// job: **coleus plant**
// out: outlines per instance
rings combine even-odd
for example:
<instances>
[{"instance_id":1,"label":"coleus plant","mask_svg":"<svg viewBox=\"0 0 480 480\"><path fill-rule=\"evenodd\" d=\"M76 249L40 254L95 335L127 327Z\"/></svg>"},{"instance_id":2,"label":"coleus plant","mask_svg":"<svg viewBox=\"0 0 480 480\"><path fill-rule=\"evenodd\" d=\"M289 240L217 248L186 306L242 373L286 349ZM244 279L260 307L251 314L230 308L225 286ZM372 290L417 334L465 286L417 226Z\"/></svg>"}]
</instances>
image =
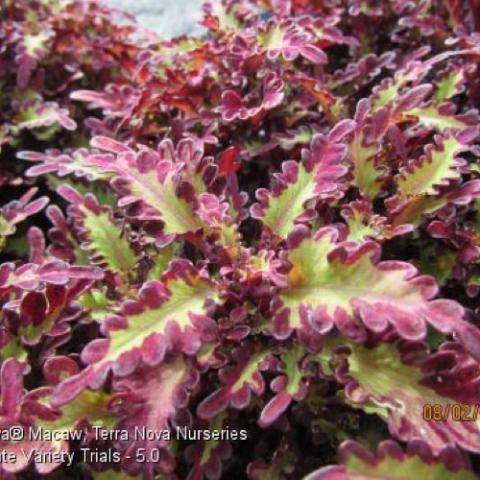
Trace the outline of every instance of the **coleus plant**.
<instances>
[{"instance_id":1,"label":"coleus plant","mask_svg":"<svg viewBox=\"0 0 480 480\"><path fill-rule=\"evenodd\" d=\"M64 148L70 145L88 144L88 139L77 127L79 121L83 121L85 114L70 98L71 93L81 88L106 86L109 82L117 81L121 84L125 72L133 66L131 61L139 50L139 45L131 41L129 37L133 30L131 24L115 22L113 15L128 19L124 13L112 10L96 2L80 2L60 0L5 0L0 7L0 112L0 187L11 189L4 199L19 198L33 182L24 177L15 157L16 150L31 144L42 150L52 147Z\"/></svg>"},{"instance_id":2,"label":"coleus plant","mask_svg":"<svg viewBox=\"0 0 480 480\"><path fill-rule=\"evenodd\" d=\"M204 7L205 36L164 40L113 19L118 13L94 1L7 1L1 8L0 93L2 98L0 177L0 414L2 432L14 427L51 433L50 438L0 436L2 451L15 460L0 463L1 478L34 478L259 479L475 479L480 472L480 340L478 298L480 283L480 133L479 128L480 6L476 0L373 1L257 0L207 2Z\"/></svg>"}]
</instances>

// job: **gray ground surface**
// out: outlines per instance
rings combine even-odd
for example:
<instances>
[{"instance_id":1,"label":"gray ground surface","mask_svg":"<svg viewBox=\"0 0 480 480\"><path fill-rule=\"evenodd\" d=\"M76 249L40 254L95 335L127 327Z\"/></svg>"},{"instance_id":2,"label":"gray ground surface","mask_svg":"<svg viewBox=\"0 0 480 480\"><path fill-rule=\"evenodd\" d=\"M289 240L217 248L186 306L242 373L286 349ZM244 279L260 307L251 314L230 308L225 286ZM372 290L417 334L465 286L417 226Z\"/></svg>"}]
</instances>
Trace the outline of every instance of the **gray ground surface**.
<instances>
[{"instance_id":1,"label":"gray ground surface","mask_svg":"<svg viewBox=\"0 0 480 480\"><path fill-rule=\"evenodd\" d=\"M163 38L169 38L186 33L190 33L197 34L202 32L201 26L199 28L198 21L202 18L201 0L99 0L111 5L119 7L135 15L140 26L153 30Z\"/></svg>"}]
</instances>

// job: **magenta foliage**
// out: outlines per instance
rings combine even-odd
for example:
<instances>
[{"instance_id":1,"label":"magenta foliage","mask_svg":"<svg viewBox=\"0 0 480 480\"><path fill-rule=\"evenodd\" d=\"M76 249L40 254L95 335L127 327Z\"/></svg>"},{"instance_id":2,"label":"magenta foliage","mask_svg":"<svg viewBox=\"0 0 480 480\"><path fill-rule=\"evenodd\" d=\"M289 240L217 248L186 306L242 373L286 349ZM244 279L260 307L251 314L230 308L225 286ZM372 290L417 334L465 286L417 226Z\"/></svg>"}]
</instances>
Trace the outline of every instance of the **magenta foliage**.
<instances>
[{"instance_id":1,"label":"magenta foliage","mask_svg":"<svg viewBox=\"0 0 480 480\"><path fill-rule=\"evenodd\" d=\"M204 37L184 36L165 41L131 24L131 18L98 2L83 0L5 0L0 8L0 426L55 432L57 439L26 438L12 442L0 435L1 449L17 459L0 463L0 478L51 478L285 479L426 478L471 480L479 474L480 402L480 255L479 2L472 0L353 0L224 0L204 2ZM41 458L47 452L57 452L58 458Z\"/></svg>"}]
</instances>

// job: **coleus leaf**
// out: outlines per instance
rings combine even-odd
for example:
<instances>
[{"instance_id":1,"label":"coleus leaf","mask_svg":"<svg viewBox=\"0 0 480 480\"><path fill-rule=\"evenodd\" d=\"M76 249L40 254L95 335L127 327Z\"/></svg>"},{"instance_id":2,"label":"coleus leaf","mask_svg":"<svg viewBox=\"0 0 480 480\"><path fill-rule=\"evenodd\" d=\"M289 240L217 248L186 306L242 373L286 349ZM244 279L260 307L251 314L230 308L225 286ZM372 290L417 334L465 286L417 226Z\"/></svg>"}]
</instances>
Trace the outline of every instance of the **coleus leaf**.
<instances>
[{"instance_id":1,"label":"coleus leaf","mask_svg":"<svg viewBox=\"0 0 480 480\"><path fill-rule=\"evenodd\" d=\"M284 368L284 374L277 377L272 381L271 386L276 395L266 404L261 413L259 423L264 428L275 422L288 407L292 401L300 401L304 399L307 393L307 384L304 380L305 373L302 365L302 361L306 356L306 351L301 345L295 345L282 352L281 357Z\"/></svg>"},{"instance_id":2,"label":"coleus leaf","mask_svg":"<svg viewBox=\"0 0 480 480\"><path fill-rule=\"evenodd\" d=\"M82 247L89 249L111 271L127 277L129 272L135 271L137 264L136 255L128 241L123 235L121 230L114 222L112 210L107 207L101 207L95 197L91 194L83 196L71 187L64 185L58 188L57 192L70 203L69 212L70 216L76 219L78 229L85 242Z\"/></svg>"},{"instance_id":3,"label":"coleus leaf","mask_svg":"<svg viewBox=\"0 0 480 480\"><path fill-rule=\"evenodd\" d=\"M85 391L80 394L72 403L64 406L60 409L52 407L50 400L51 387L43 387L24 394L23 389L23 377L27 372L26 365L13 359L9 359L4 362L0 373L1 383L1 398L0 417L3 427L15 426L24 430L24 438L16 441L1 441L2 448L15 454L16 462L10 463L2 463L2 471L10 473L17 473L27 468L29 461L36 460L31 454L35 452L69 452L69 445L65 439L65 432L71 432L84 428L86 423L93 423L97 425L112 426L109 420L114 418L109 414L107 407L109 397L106 393ZM38 473L46 475L61 465L61 460L52 462L44 461L36 462L35 467ZM27 433L30 426L34 431L40 428L52 433L52 441L34 439ZM56 366L61 370L66 366L60 362Z\"/></svg>"},{"instance_id":4,"label":"coleus leaf","mask_svg":"<svg viewBox=\"0 0 480 480\"><path fill-rule=\"evenodd\" d=\"M161 279L162 275L167 271L169 263L175 258L180 247L176 242L173 242L152 254L151 257L153 264L151 270L149 271L148 278L150 280L157 280Z\"/></svg>"},{"instance_id":5,"label":"coleus leaf","mask_svg":"<svg viewBox=\"0 0 480 480\"><path fill-rule=\"evenodd\" d=\"M117 446L122 455L122 466L131 474L136 474L142 471L146 477L153 477L153 472L171 473L175 466L175 459L172 450L173 446L171 440L162 437L154 440L139 438L138 431L161 432L170 430L170 426L185 417L185 408L189 400L190 392L198 380L198 374L189 362L182 356L177 356L154 367L145 366L126 377L115 379L113 385L114 393L110 402L110 407L121 419L117 426L118 430L129 432L129 440L117 442ZM162 457L155 465L151 462L138 463L135 461L137 449L144 449L146 458L151 458L150 452L154 449L161 449Z\"/></svg>"},{"instance_id":6,"label":"coleus leaf","mask_svg":"<svg viewBox=\"0 0 480 480\"><path fill-rule=\"evenodd\" d=\"M83 309L92 319L96 321L101 322L106 318L108 318L111 307L111 303L109 300L105 291L97 289L90 289L82 294L78 299L79 303Z\"/></svg>"},{"instance_id":7,"label":"coleus leaf","mask_svg":"<svg viewBox=\"0 0 480 480\"><path fill-rule=\"evenodd\" d=\"M353 136L348 146L348 153L350 161L352 164L352 173L353 177L352 184L356 186L361 192L372 198L379 192L381 188L380 181L384 174L384 170L381 166L377 166L375 162L375 158L380 152L380 145L378 139L367 138L366 134L367 118L371 108L371 104L367 99L363 99L358 104L355 116L356 128Z\"/></svg>"},{"instance_id":8,"label":"coleus leaf","mask_svg":"<svg viewBox=\"0 0 480 480\"><path fill-rule=\"evenodd\" d=\"M480 181L476 180L471 180L463 184L442 189L441 194L431 195L418 195L410 197L407 201L402 202L398 202L398 195L386 200L386 203L391 210L390 215L393 225L399 225L406 224L417 225L421 223L427 215L433 214L449 204L454 205L466 205L480 196Z\"/></svg>"},{"instance_id":9,"label":"coleus leaf","mask_svg":"<svg viewBox=\"0 0 480 480\"><path fill-rule=\"evenodd\" d=\"M42 285L48 284L59 285L65 285L71 279L75 279L98 280L103 278L103 273L98 267L92 267L70 266L64 262L58 261L50 261L40 265L30 263L26 263L17 268L11 263L5 263L0 265L0 297L6 295L15 289L29 290L33 290Z\"/></svg>"},{"instance_id":10,"label":"coleus leaf","mask_svg":"<svg viewBox=\"0 0 480 480\"><path fill-rule=\"evenodd\" d=\"M270 20L265 31L260 33L258 37L259 43L266 51L269 59L276 59L280 54L286 61L292 61L301 56L310 61L317 64L327 63L328 59L327 55L319 48L315 45L316 41L315 37L294 23L285 21L280 23Z\"/></svg>"},{"instance_id":11,"label":"coleus leaf","mask_svg":"<svg viewBox=\"0 0 480 480\"><path fill-rule=\"evenodd\" d=\"M345 219L348 232L346 240L356 242L362 242L369 238L379 241L393 238L393 237L405 234L411 231L413 227L409 225L402 225L394 226L390 225L387 218L374 214L372 203L368 200L357 200L346 205L341 212L342 217Z\"/></svg>"},{"instance_id":12,"label":"coleus leaf","mask_svg":"<svg viewBox=\"0 0 480 480\"><path fill-rule=\"evenodd\" d=\"M196 212L198 216L202 221L204 225L204 232L207 234L212 234L219 242L224 251L233 259L237 258L240 254L242 250L241 240L237 225L232 218L230 211L237 216L234 208L230 208L229 202L221 202L217 196L209 193L203 193L198 196L198 206Z\"/></svg>"},{"instance_id":13,"label":"coleus leaf","mask_svg":"<svg viewBox=\"0 0 480 480\"><path fill-rule=\"evenodd\" d=\"M5 237L12 235L16 232L16 225L30 216L35 214L42 210L50 200L46 197L41 197L33 201L30 201L38 190L37 188L32 188L17 200L13 200L0 208L0 251L5 240Z\"/></svg>"},{"instance_id":14,"label":"coleus leaf","mask_svg":"<svg viewBox=\"0 0 480 480\"><path fill-rule=\"evenodd\" d=\"M280 132L274 135L276 141L282 149L288 151L292 150L295 146L300 145L308 145L312 141L313 133L311 129L305 126L303 126L296 130L288 130L285 132Z\"/></svg>"},{"instance_id":15,"label":"coleus leaf","mask_svg":"<svg viewBox=\"0 0 480 480\"><path fill-rule=\"evenodd\" d=\"M46 215L53 226L48 232L48 236L50 243L47 249L48 253L52 256L70 262L75 262L81 265L89 265L89 259L88 252L80 248L79 240L72 229L70 224L61 209L56 205L52 205L47 208Z\"/></svg>"},{"instance_id":16,"label":"coleus leaf","mask_svg":"<svg viewBox=\"0 0 480 480\"><path fill-rule=\"evenodd\" d=\"M405 94L408 96L412 90L419 87L418 83L422 81L435 63L442 60L441 54L436 58L434 57L428 61L422 61L415 58L415 54L422 56L428 51L428 47L422 51L421 48L411 56L414 57L405 62L401 69L395 72L394 77L385 79L373 89L372 104L373 111L377 111L385 107L390 107L401 96L400 92L410 83L413 83L413 88ZM427 84L423 88L428 89ZM423 99L419 97L419 102Z\"/></svg>"},{"instance_id":17,"label":"coleus leaf","mask_svg":"<svg viewBox=\"0 0 480 480\"><path fill-rule=\"evenodd\" d=\"M67 130L75 130L77 126L76 122L70 118L68 109L60 108L56 102L34 102L36 103L26 105L19 116L19 121L16 126L16 128L33 130L47 127L51 127L55 125L60 125ZM43 134L37 133L40 139Z\"/></svg>"},{"instance_id":18,"label":"coleus leaf","mask_svg":"<svg viewBox=\"0 0 480 480\"><path fill-rule=\"evenodd\" d=\"M266 112L279 106L283 101L285 96L284 91L285 86L283 81L278 75L273 72L269 72L263 80L261 98L261 104L251 105L250 98L242 98L235 90L226 90L222 95L222 117L227 123L238 119L242 120L253 119L255 124Z\"/></svg>"},{"instance_id":19,"label":"coleus leaf","mask_svg":"<svg viewBox=\"0 0 480 480\"><path fill-rule=\"evenodd\" d=\"M409 78L404 76L397 72L395 81L392 79L386 79L381 82L381 84L375 87L371 106L372 106L373 111L377 111L393 102L398 96L401 89L404 84L408 83Z\"/></svg>"},{"instance_id":20,"label":"coleus leaf","mask_svg":"<svg viewBox=\"0 0 480 480\"><path fill-rule=\"evenodd\" d=\"M198 405L197 414L200 418L207 419L211 419L223 411L229 406L239 410L247 408L250 402L252 392L257 395L261 395L265 389L265 383L262 376L261 371L270 368L273 360L271 350L267 348L258 348L253 344L248 343L232 351L232 358L236 361L235 365L228 365L219 371L219 377L222 382L223 386L209 395Z\"/></svg>"},{"instance_id":21,"label":"coleus leaf","mask_svg":"<svg viewBox=\"0 0 480 480\"><path fill-rule=\"evenodd\" d=\"M203 440L187 448L186 453L187 460L193 464L189 474L186 480L201 480L205 478L209 480L216 480L220 478L222 473L223 462L231 456L232 450L230 443L226 441L218 439L212 439L208 440ZM222 412L214 418L205 426L211 431L216 431L221 430L224 426L228 417L226 413Z\"/></svg>"},{"instance_id":22,"label":"coleus leaf","mask_svg":"<svg viewBox=\"0 0 480 480\"><path fill-rule=\"evenodd\" d=\"M205 4L204 8L205 12L205 16L203 23L206 27L215 31L219 31L225 34L231 31L236 31L241 29L242 24L237 17L237 6L233 4L228 6L228 7L219 2L208 0Z\"/></svg>"},{"instance_id":23,"label":"coleus leaf","mask_svg":"<svg viewBox=\"0 0 480 480\"><path fill-rule=\"evenodd\" d=\"M27 364L17 361L16 359L11 358L3 362L0 371L0 387L1 391L0 400L0 420L3 428L7 428L13 425L23 428L24 426L21 409L21 404L24 393L23 380L23 376L27 373L28 369ZM19 455L16 459L16 463L2 462L1 470L4 474L13 473L23 470L27 465L27 459L23 456ZM0 442L6 451L16 451L19 444L15 442L4 442Z\"/></svg>"},{"instance_id":24,"label":"coleus leaf","mask_svg":"<svg viewBox=\"0 0 480 480\"><path fill-rule=\"evenodd\" d=\"M6 305L5 308L18 304L18 311L21 322L19 329L19 333L25 343L32 344L37 344L43 335L57 336L65 332L66 322L77 317L80 312L71 305L71 302L92 285L92 282L88 280L79 280L81 281L71 282L67 286L61 285L47 285L44 291L33 291L25 293L23 297L17 302L13 301Z\"/></svg>"},{"instance_id":25,"label":"coleus leaf","mask_svg":"<svg viewBox=\"0 0 480 480\"><path fill-rule=\"evenodd\" d=\"M79 101L88 102L88 109L95 109L97 108L102 109L105 114L120 117L124 117L130 114L131 110L139 100L139 96L137 91L128 85L119 86L115 84L109 84L103 92L88 90L76 90L69 95L71 99Z\"/></svg>"},{"instance_id":26,"label":"coleus leaf","mask_svg":"<svg viewBox=\"0 0 480 480\"><path fill-rule=\"evenodd\" d=\"M14 358L20 362L24 362L28 358L28 353L23 346L20 340L17 336L11 334L5 327L0 330L0 360L4 361L9 358Z\"/></svg>"},{"instance_id":27,"label":"coleus leaf","mask_svg":"<svg viewBox=\"0 0 480 480\"><path fill-rule=\"evenodd\" d=\"M84 430L86 422L97 427L110 428L114 427L114 417L109 410L110 395L102 391L94 392L85 390L70 403L59 408L54 408L49 403L50 411L47 418L46 412L40 412L38 416L45 415L46 419L39 419L35 421L37 428L42 428L47 431L54 432L58 439L65 436L64 432L71 432ZM34 408L31 402L40 402L44 405L45 401L49 402L49 396L52 389L43 391L40 389L36 392L32 392L30 396L32 398L27 397L28 407ZM68 451L70 448L68 442L64 441L52 441L50 447L58 451ZM42 467L43 468L42 464L37 464L36 468L39 472ZM60 464L50 466L59 466Z\"/></svg>"},{"instance_id":28,"label":"coleus leaf","mask_svg":"<svg viewBox=\"0 0 480 480\"><path fill-rule=\"evenodd\" d=\"M435 92L434 97L437 101L442 102L450 99L456 95L460 94L464 88L465 80L465 75L464 71L460 68L453 68L452 70L448 71L443 75L440 78L437 83Z\"/></svg>"},{"instance_id":29,"label":"coleus leaf","mask_svg":"<svg viewBox=\"0 0 480 480\"><path fill-rule=\"evenodd\" d=\"M54 149L48 149L44 152L26 151L28 150L18 152L17 157L24 160L35 162L39 162L39 164L29 168L26 173L27 176L32 177L51 173L55 173L61 177L69 175L90 180L107 180L111 175L106 173L102 173L99 169L87 163L88 151L82 148L75 151L71 154L64 153Z\"/></svg>"},{"instance_id":30,"label":"coleus leaf","mask_svg":"<svg viewBox=\"0 0 480 480\"><path fill-rule=\"evenodd\" d=\"M330 12L332 13L321 17L310 16L306 16L300 19L299 23L303 30L307 32L312 31L319 41L318 44L323 48L331 46L344 44L354 47L359 47L359 40L353 36L348 36L343 34L340 29L335 26L340 23L341 19L337 12Z\"/></svg>"},{"instance_id":31,"label":"coleus leaf","mask_svg":"<svg viewBox=\"0 0 480 480\"><path fill-rule=\"evenodd\" d=\"M54 175L47 175L46 179L49 187L52 190L56 190L59 186L64 185L72 187L79 193L84 196L90 193L95 196L99 204L115 208L117 204L117 197L108 184L99 182L89 183L88 185L80 180L72 178L59 178Z\"/></svg>"},{"instance_id":32,"label":"coleus leaf","mask_svg":"<svg viewBox=\"0 0 480 480\"><path fill-rule=\"evenodd\" d=\"M366 332L364 326L376 332L384 332L390 324L404 339L417 340L425 338L428 323L445 334L456 332L460 335L469 330L469 325L462 319L463 310L460 305L450 300L433 300L438 290L433 277L417 276L417 270L410 264L398 261L378 262L380 251L378 244L369 241L359 245L348 243L338 243L339 232L331 227L322 228L312 237L304 227L299 227L288 239L288 249L280 259L271 261L272 279L281 287L275 302L274 333L277 338L287 338L295 329L303 341L310 342L313 334L324 334L336 326L348 337L358 340L365 338ZM472 343L471 348L478 352Z\"/></svg>"},{"instance_id":33,"label":"coleus leaf","mask_svg":"<svg viewBox=\"0 0 480 480\"><path fill-rule=\"evenodd\" d=\"M379 407L378 413L387 420L391 434L403 441L421 440L427 443L433 452L439 452L451 443L470 451L480 452L480 420L473 414L470 421L458 421L446 410L455 403L471 404L473 413L477 399L478 377L478 364L458 346L444 345L438 353L427 355L422 346L417 344L403 345L400 352L393 344L383 343L371 349L357 344L349 344L350 353L345 355L345 362L337 371L337 375L346 386L347 398L355 405L360 407L368 402L372 402ZM425 405L440 405L443 410L442 421L429 422L424 416Z\"/></svg>"},{"instance_id":34,"label":"coleus leaf","mask_svg":"<svg viewBox=\"0 0 480 480\"><path fill-rule=\"evenodd\" d=\"M336 196L339 191L339 179L346 173L346 168L341 165L346 153L346 146L340 142L353 130L355 125L352 121L346 120L338 123L327 136L318 134L313 137L309 150L303 150L302 155L303 162L287 161L282 164L282 172L275 175L277 182L273 187L271 192L265 189L257 189L256 196L259 202L252 206L251 213L253 217L259 219L273 232L281 237L285 238L298 221L305 221L311 219L314 212L306 204L324 196Z\"/></svg>"},{"instance_id":35,"label":"coleus leaf","mask_svg":"<svg viewBox=\"0 0 480 480\"><path fill-rule=\"evenodd\" d=\"M455 106L451 104L443 104L439 106L426 105L420 106L423 98L431 92L431 85L426 84L416 86L398 98L395 96L385 107L378 109L373 108L370 100L364 98L358 103L355 115L357 126L355 134L349 145L349 156L352 163L352 183L360 190L363 195L373 198L382 190L382 183L388 171L388 151L385 147L384 136L388 138L401 157L406 157L406 139L397 124L403 121L415 120L429 128L436 128L441 131L457 129L464 130L475 123L476 114L472 113L464 115L455 116Z\"/></svg>"},{"instance_id":36,"label":"coleus leaf","mask_svg":"<svg viewBox=\"0 0 480 480\"><path fill-rule=\"evenodd\" d=\"M447 447L437 455L433 454L423 442L413 442L408 445L405 452L397 443L388 440L379 444L376 455L371 453L365 446L353 441L346 441L340 447L341 465L325 467L308 475L304 480L360 480L367 479L400 480L414 478L423 478L431 480L474 480L476 477L467 466L459 451L451 447Z\"/></svg>"},{"instance_id":37,"label":"coleus leaf","mask_svg":"<svg viewBox=\"0 0 480 480\"><path fill-rule=\"evenodd\" d=\"M80 295L79 304L62 301L81 273L70 264L96 264L83 215L70 208L65 218L56 204L46 211L54 226L43 246L38 228L29 231L30 257L26 266L27 249L4 252L11 263L0 266L0 357L27 359L31 366L27 385L60 384L53 398L35 393L24 409L62 419L61 411L90 393L101 399L98 415L112 418L104 405L113 394L119 401L113 407L126 427L149 424L155 430L173 427L187 400L192 408L218 388L228 400L213 398L209 408L241 405L250 390L259 393L242 412L225 411L206 421L194 422L195 428L224 428L223 418L233 418L257 433L249 444L231 443L234 456L223 474L219 467L230 445L211 442L161 444L161 466L135 465L128 461L130 442L88 444L122 451L123 465L85 465L81 460L52 476L100 477L102 468L111 479L128 477L119 469L167 480L186 477L190 465L194 476L294 479L331 456L330 443L353 436L370 444L385 433L380 420L389 416L385 406L348 397L354 381L340 375L336 379L324 366L329 333L335 327L370 349L397 336L401 323L410 337L425 338L417 324L432 323L457 336L473 352L478 350L477 311L466 311L471 323L462 323L460 310L447 303L431 305L437 289L404 263L379 262L380 251L371 239L384 243L384 257L433 263L431 271L446 280L445 294L475 309L476 299L463 297L462 286L476 281L478 241L471 223L478 212L469 202L480 196L477 165L478 145L470 146L464 162L455 157L446 177L401 197L398 186L406 165L419 167L422 149L435 132L466 144L470 109L480 105L478 82L479 34L473 33L479 0L410 1L222 0L205 7L210 36L159 42L128 27L111 26L109 9L97 2L8 0L2 4L0 71L0 143L9 143L0 161L1 196L20 191L36 182L54 192L65 174L83 198L77 202L81 209L92 190L99 201L90 209L104 232L121 225L133 253L126 262L136 273L122 278L123 260L106 264L109 252L104 236L99 239L105 282ZM348 158L332 160L332 169L350 166L350 171L333 175L332 187L309 192L314 179L304 156L291 180L278 179L278 192L291 191L292 197L276 198L275 185L267 200L282 202L277 232L261 210L257 221L245 218L240 188L252 192L269 181L287 159L301 160L298 153L318 131L326 137L342 118L349 118L357 103L356 128L338 144L349 147ZM421 372L419 385L453 401L478 401L478 364L443 346L421 366L400 355L399 367ZM414 454L409 446L406 454L375 459L355 472L346 469L335 474L356 477L457 477L461 471L452 464L452 454L426 456L424 446ZM313 230L333 224L338 233L331 246L299 262L297 256L303 224ZM64 150L25 154L38 162L26 174L8 153L32 147L32 138ZM285 341L291 330L278 325L283 297L293 290L299 303L286 315L288 324L296 311L303 321L295 337ZM194 312L216 320L195 323L186 308L201 281L212 290ZM42 361L57 367L56 348L71 356L68 369L73 378L39 372ZM59 126L73 127L68 114L72 97L96 109L95 118L85 118L85 108L75 108L75 119L85 127L76 135ZM12 404L24 405L17 380L24 372L17 368L7 385ZM176 275L168 263L185 257L204 270ZM92 135L100 135L104 153L64 147L82 145ZM79 377L78 348L106 336L106 343L91 343L82 357L90 363ZM66 335L52 336L58 329L49 327L50 310L65 304L53 326L65 327ZM427 338L433 349L446 337L432 328ZM446 242L453 255L443 272L441 248ZM24 335L42 340L33 348L21 331L33 326L42 331ZM202 379L194 388L179 358ZM339 411L342 419L360 421L351 430L333 419ZM107 370L113 370L99 396L85 387L99 388ZM241 342L245 358L232 358L232 346ZM117 195L97 196L110 180ZM217 370L227 365L233 376L217 379ZM455 55L445 75L435 67ZM447 362L450 373L429 365L436 360ZM16 476L39 477L34 466ZM146 337L161 331L160 347ZM312 349L319 368L305 362ZM424 227L420 222L435 214L437 222ZM269 350L264 363L251 356ZM412 235L392 241L388 239L414 229ZM222 305L213 306L217 291L222 292ZM161 141L160 152L153 144L169 136L175 144ZM186 448L192 446L193 458L183 461ZM345 349L334 358L349 363ZM405 380L405 392L411 393L412 377ZM141 286L155 292L138 297ZM258 432L258 415L268 428ZM303 269L311 277L304 291ZM113 356L111 365L101 363L110 352ZM279 434L287 445L276 449ZM328 448L314 450L318 440ZM454 99L460 116L447 100ZM364 121L358 111L366 104ZM296 211L289 219L288 203ZM185 207L175 211L178 198ZM441 462L447 469L436 475ZM181 459L174 470L172 458Z\"/></svg>"},{"instance_id":38,"label":"coleus leaf","mask_svg":"<svg viewBox=\"0 0 480 480\"><path fill-rule=\"evenodd\" d=\"M412 117L416 119L416 121L427 128L435 129L440 132L444 132L446 130L463 130L479 124L478 116L475 112L471 112L459 115L455 114L456 108L454 104L450 103L443 103L439 105L428 105L416 107L412 109L404 111L402 115L406 117Z\"/></svg>"},{"instance_id":39,"label":"coleus leaf","mask_svg":"<svg viewBox=\"0 0 480 480\"><path fill-rule=\"evenodd\" d=\"M402 169L397 177L396 181L398 188L398 196L401 200L420 195L432 195L437 193L438 186L444 185L451 181L459 178L460 174L459 167L463 165L464 161L459 158L459 154L469 150L467 143L471 138L471 136L458 138L452 135L443 138L438 136L435 139L437 144L426 146L426 154L417 161L412 161L407 167Z\"/></svg>"},{"instance_id":40,"label":"coleus leaf","mask_svg":"<svg viewBox=\"0 0 480 480\"><path fill-rule=\"evenodd\" d=\"M388 108L384 109L389 113L389 121L391 116L395 116L403 113L404 112L420 106L425 99L432 93L432 85L427 83L423 84L417 85L397 97Z\"/></svg>"},{"instance_id":41,"label":"coleus leaf","mask_svg":"<svg viewBox=\"0 0 480 480\"><path fill-rule=\"evenodd\" d=\"M139 201L149 210L141 216L150 219L159 219L163 221L165 234L183 234L197 231L201 227L201 223L194 213L192 203L178 194L181 177L181 172L188 160L184 155L197 155L191 140L184 140L175 151L171 140L161 141L158 152L142 146L139 152L135 152L121 143L106 137L94 137L91 142L93 146L117 155L117 157L111 154L90 156L90 163L100 168L104 171L114 173L117 179L113 184L122 197L118 205L125 206Z\"/></svg>"},{"instance_id":42,"label":"coleus leaf","mask_svg":"<svg viewBox=\"0 0 480 480\"><path fill-rule=\"evenodd\" d=\"M73 377L58 387L57 395L59 403L65 401L78 393L87 383L98 388L103 382L110 368L116 375L124 376L134 371L141 360L148 365L155 365L162 361L168 350L177 349L188 354L194 354L200 347L203 341L211 340L215 337L216 324L208 316L208 305L217 298L216 285L202 272L197 272L187 260L179 260L170 264L170 268L161 281L150 281L145 283L139 293L138 301L127 301L122 305L120 314L107 319L103 326L108 339L97 339L90 343L82 352L82 360L90 366L77 376Z\"/></svg>"}]
</instances>

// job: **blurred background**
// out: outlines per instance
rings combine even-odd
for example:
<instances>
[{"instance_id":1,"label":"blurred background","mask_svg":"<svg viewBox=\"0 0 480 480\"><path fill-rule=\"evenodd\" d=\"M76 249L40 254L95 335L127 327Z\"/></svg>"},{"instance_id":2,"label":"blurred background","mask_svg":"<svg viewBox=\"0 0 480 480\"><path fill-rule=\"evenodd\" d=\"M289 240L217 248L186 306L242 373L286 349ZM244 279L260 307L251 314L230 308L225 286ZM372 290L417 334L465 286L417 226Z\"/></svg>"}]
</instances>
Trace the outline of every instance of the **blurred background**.
<instances>
[{"instance_id":1,"label":"blurred background","mask_svg":"<svg viewBox=\"0 0 480 480\"><path fill-rule=\"evenodd\" d=\"M197 24L202 16L202 0L103 0L108 4L119 7L133 14L137 17L138 23L143 27L153 30L163 38L168 38L187 33L198 34L204 30Z\"/></svg>"}]
</instances>

